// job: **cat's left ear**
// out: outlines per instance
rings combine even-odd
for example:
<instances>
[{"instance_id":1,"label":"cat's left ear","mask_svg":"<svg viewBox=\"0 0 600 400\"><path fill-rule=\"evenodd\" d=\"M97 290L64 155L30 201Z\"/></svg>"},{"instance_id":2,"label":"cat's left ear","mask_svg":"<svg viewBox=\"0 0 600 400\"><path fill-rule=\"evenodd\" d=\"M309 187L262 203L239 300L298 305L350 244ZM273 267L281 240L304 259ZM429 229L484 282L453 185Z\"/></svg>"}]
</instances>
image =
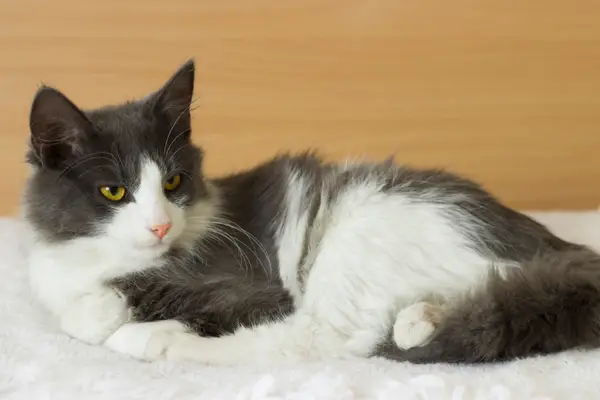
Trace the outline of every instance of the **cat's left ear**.
<instances>
[{"instance_id":1,"label":"cat's left ear","mask_svg":"<svg viewBox=\"0 0 600 400\"><path fill-rule=\"evenodd\" d=\"M154 102L155 112L158 112L167 117L172 124L190 124L190 109L192 102L194 89L195 67L194 59L190 59L178 69L163 87L154 96Z\"/></svg>"}]
</instances>

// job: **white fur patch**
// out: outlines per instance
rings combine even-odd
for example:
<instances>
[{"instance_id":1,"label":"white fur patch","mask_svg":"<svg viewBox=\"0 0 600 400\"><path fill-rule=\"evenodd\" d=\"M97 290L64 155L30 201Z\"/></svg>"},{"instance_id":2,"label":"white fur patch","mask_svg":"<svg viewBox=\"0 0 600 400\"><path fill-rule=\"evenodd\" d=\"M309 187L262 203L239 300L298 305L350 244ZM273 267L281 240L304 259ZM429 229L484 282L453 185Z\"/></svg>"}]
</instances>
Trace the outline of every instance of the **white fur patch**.
<instances>
[{"instance_id":1,"label":"white fur patch","mask_svg":"<svg viewBox=\"0 0 600 400\"><path fill-rule=\"evenodd\" d=\"M393 340L400 349L408 349L421 346L427 344L435 330L435 326L433 322L428 319L427 312L428 303L420 302L402 309L397 316L393 328Z\"/></svg>"},{"instance_id":2,"label":"white fur patch","mask_svg":"<svg viewBox=\"0 0 600 400\"><path fill-rule=\"evenodd\" d=\"M124 241L127 245L142 249L147 248L163 252L167 250L173 242L184 231L186 224L185 211L177 205L169 201L165 196L163 183L165 178L160 168L154 161L142 158L140 168L140 183L133 193L134 201L120 207L112 220L106 227L107 236ZM162 240L158 239L151 231L152 226L167 224L171 222L172 226Z\"/></svg>"},{"instance_id":3,"label":"white fur patch","mask_svg":"<svg viewBox=\"0 0 600 400\"><path fill-rule=\"evenodd\" d=\"M161 321L142 323L131 322L123 325L107 339L104 345L113 351L139 359L148 359L148 354L150 341L155 339L159 332L187 332L186 325L174 320Z\"/></svg>"},{"instance_id":4,"label":"white fur patch","mask_svg":"<svg viewBox=\"0 0 600 400\"><path fill-rule=\"evenodd\" d=\"M307 186L303 178L300 174L291 172L287 183L285 217L279 228L277 238L278 254L280 275L284 286L291 293L295 300L301 299L301 289L298 284L297 280L298 276L298 266L301 260L305 235L308 225L308 211L303 208L303 204L306 194Z\"/></svg>"},{"instance_id":5,"label":"white fur patch","mask_svg":"<svg viewBox=\"0 0 600 400\"><path fill-rule=\"evenodd\" d=\"M60 316L60 327L64 332L77 339L90 344L100 344L130 318L129 312L123 299L114 291L109 288L101 287L96 291L88 293L77 298Z\"/></svg>"}]
</instances>

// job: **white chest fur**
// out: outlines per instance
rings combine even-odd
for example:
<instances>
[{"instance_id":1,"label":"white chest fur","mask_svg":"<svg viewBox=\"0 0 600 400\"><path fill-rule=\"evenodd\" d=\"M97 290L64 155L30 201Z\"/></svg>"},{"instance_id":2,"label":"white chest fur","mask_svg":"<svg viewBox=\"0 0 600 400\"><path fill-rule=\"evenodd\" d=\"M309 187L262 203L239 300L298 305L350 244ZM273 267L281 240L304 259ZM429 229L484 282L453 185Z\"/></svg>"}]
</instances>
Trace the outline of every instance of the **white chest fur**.
<instances>
[{"instance_id":1,"label":"white chest fur","mask_svg":"<svg viewBox=\"0 0 600 400\"><path fill-rule=\"evenodd\" d=\"M102 342L130 318L125 299L104 282L128 272L139 271L155 264L157 259L146 251L138 254L105 238L82 238L60 243L48 243L38 239L33 241L29 251L28 264L31 289L41 304L56 316L63 331L72 336L87 343L98 344Z\"/></svg>"},{"instance_id":2,"label":"white chest fur","mask_svg":"<svg viewBox=\"0 0 600 400\"><path fill-rule=\"evenodd\" d=\"M63 310L71 305L74 300L83 295L98 290L103 287L106 281L119 276L126 272L138 271L156 263L154 255L149 255L145 252L136 254L132 250L120 248L116 242L100 238L83 238L59 243L47 243L36 239L31 246L28 261L29 274L32 290L46 308L56 314L60 314Z\"/></svg>"}]
</instances>

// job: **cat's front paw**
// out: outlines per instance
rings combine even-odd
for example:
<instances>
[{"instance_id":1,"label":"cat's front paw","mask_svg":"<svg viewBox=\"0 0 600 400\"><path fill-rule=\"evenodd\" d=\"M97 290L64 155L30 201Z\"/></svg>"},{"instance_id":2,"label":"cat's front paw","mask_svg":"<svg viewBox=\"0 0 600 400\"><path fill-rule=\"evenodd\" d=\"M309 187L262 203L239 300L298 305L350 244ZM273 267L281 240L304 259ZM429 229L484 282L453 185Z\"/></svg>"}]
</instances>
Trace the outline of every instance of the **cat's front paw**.
<instances>
[{"instance_id":1,"label":"cat's front paw","mask_svg":"<svg viewBox=\"0 0 600 400\"><path fill-rule=\"evenodd\" d=\"M179 342L179 338L184 337L189 333L174 331L160 331L153 334L146 346L145 353L145 358L150 360L180 358L176 356L173 358L172 348Z\"/></svg>"},{"instance_id":2,"label":"cat's front paw","mask_svg":"<svg viewBox=\"0 0 600 400\"><path fill-rule=\"evenodd\" d=\"M404 350L425 345L428 343L436 329L437 317L441 310L439 306L424 302L420 302L409 306L403 309L398 313L393 329L393 337L394 341L399 348Z\"/></svg>"},{"instance_id":3,"label":"cat's front paw","mask_svg":"<svg viewBox=\"0 0 600 400\"><path fill-rule=\"evenodd\" d=\"M169 347L174 340L175 336L182 334L187 334L188 328L181 322L174 320L163 320L165 321L143 322L134 322L123 325L105 341L104 345L108 348L118 353L142 360L156 360L166 358Z\"/></svg>"},{"instance_id":4,"label":"cat's front paw","mask_svg":"<svg viewBox=\"0 0 600 400\"><path fill-rule=\"evenodd\" d=\"M72 304L66 310L60 317L60 326L63 332L74 338L86 343L95 345L103 342L121 326L129 320L129 311L127 305L126 300L120 296L111 288L102 288L93 292L87 293L73 300Z\"/></svg>"}]
</instances>

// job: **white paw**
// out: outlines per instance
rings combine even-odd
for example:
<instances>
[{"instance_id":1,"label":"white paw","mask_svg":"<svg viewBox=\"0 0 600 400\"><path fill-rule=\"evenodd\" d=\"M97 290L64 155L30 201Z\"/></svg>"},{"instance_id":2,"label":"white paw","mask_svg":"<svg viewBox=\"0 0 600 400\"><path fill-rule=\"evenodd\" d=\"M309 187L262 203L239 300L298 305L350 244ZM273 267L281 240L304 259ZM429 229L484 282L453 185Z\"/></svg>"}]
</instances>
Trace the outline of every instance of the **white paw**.
<instances>
[{"instance_id":1,"label":"white paw","mask_svg":"<svg viewBox=\"0 0 600 400\"><path fill-rule=\"evenodd\" d=\"M175 343L178 343L178 339L186 336L187 334L183 332L169 331L160 331L153 334L147 344L145 354L146 359L176 358L178 358L177 356L173 357L172 351Z\"/></svg>"},{"instance_id":2,"label":"white paw","mask_svg":"<svg viewBox=\"0 0 600 400\"><path fill-rule=\"evenodd\" d=\"M129 311L127 307L126 300L110 288L106 288L102 287L93 292L85 294L78 298L74 299L72 303L60 317L60 326L62 330L70 336L83 342L90 344L100 344L121 326L129 320Z\"/></svg>"},{"instance_id":3,"label":"white paw","mask_svg":"<svg viewBox=\"0 0 600 400\"><path fill-rule=\"evenodd\" d=\"M143 322L136 322L128 323L122 326L103 343L106 347L118 353L142 360L155 360L167 357L165 356L172 337L177 334L186 333L188 330L184 324L175 320L163 320L165 321Z\"/></svg>"},{"instance_id":4,"label":"white paw","mask_svg":"<svg viewBox=\"0 0 600 400\"><path fill-rule=\"evenodd\" d=\"M409 306L401 310L398 314L393 329L393 337L397 346L402 349L408 349L421 346L427 344L435 330L435 325L430 319L428 309L432 307L429 303L421 302Z\"/></svg>"}]
</instances>

